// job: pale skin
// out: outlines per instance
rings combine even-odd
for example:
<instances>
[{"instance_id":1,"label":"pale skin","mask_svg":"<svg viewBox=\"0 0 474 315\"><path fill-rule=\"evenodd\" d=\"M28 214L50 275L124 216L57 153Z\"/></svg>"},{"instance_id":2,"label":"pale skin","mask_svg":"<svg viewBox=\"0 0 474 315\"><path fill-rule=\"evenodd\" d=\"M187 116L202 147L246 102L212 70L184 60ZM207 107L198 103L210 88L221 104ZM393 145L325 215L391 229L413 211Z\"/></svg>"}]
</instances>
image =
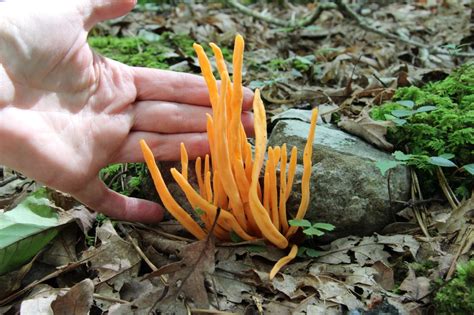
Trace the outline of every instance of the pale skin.
<instances>
[{"instance_id":1,"label":"pale skin","mask_svg":"<svg viewBox=\"0 0 474 315\"><path fill-rule=\"evenodd\" d=\"M0 2L0 163L18 171L48 186L70 194L91 208L117 219L150 223L160 222L164 209L154 202L124 196L110 190L98 177L99 170L112 163L143 161L138 140L145 139L158 160L179 160L180 142L185 143L190 159L206 154L209 150L206 133L206 113L211 113L208 93L203 78L194 75L127 66L94 53L87 44L87 33L97 22L127 14L135 4L135 0L23 0ZM246 128L251 132L253 119L249 111L253 95L250 90L245 90L242 120Z\"/></svg>"}]
</instances>

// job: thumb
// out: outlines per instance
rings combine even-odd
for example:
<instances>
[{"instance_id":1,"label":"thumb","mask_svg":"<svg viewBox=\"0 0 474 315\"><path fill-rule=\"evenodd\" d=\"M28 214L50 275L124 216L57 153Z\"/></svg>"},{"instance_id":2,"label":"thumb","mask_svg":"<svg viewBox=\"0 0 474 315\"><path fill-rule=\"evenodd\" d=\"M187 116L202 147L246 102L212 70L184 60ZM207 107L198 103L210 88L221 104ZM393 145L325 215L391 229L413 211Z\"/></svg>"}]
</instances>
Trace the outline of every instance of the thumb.
<instances>
[{"instance_id":1,"label":"thumb","mask_svg":"<svg viewBox=\"0 0 474 315\"><path fill-rule=\"evenodd\" d=\"M90 182L82 189L72 194L72 196L92 209L119 220L128 221L135 221L145 223L156 223L162 220L164 212L164 209L159 205L151 201L135 198L125 196L111 190L97 177Z\"/></svg>"},{"instance_id":2,"label":"thumb","mask_svg":"<svg viewBox=\"0 0 474 315\"><path fill-rule=\"evenodd\" d=\"M82 0L82 1L88 8L82 12L84 12L84 22L86 30L88 31L96 24L102 21L115 18L122 16L126 14L133 9L136 3L136 0L90 0L86 1Z\"/></svg>"}]
</instances>

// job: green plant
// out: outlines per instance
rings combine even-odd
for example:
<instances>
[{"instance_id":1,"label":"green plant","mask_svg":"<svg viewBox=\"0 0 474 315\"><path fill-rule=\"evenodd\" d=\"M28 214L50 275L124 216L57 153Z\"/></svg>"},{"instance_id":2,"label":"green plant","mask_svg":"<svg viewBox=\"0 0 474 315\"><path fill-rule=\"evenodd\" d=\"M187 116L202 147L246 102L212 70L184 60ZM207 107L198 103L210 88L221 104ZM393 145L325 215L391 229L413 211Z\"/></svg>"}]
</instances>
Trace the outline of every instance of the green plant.
<instances>
[{"instance_id":1,"label":"green plant","mask_svg":"<svg viewBox=\"0 0 474 315\"><path fill-rule=\"evenodd\" d=\"M130 196L140 192L142 184L144 180L147 175L147 170L143 163L128 163L126 164L113 164L106 167L102 169L99 173L100 178L113 190L125 195Z\"/></svg>"},{"instance_id":2,"label":"green plant","mask_svg":"<svg viewBox=\"0 0 474 315\"><path fill-rule=\"evenodd\" d=\"M308 220L304 219L293 219L288 221L289 225L292 226L301 227L303 232L307 237L311 238L315 236L319 237L325 234L326 231L332 231L336 228L334 225L327 223L312 223ZM320 252L312 248L306 247L301 245L298 249L297 257L306 257L315 258L319 256Z\"/></svg>"},{"instance_id":3,"label":"green plant","mask_svg":"<svg viewBox=\"0 0 474 315\"><path fill-rule=\"evenodd\" d=\"M327 223L312 223L308 220L304 219L293 219L288 221L288 222L290 226L302 227L302 231L306 236L310 237L317 236L319 237L325 234L324 230L325 231L333 231L335 228L335 226L331 224Z\"/></svg>"},{"instance_id":4,"label":"green plant","mask_svg":"<svg viewBox=\"0 0 474 315\"><path fill-rule=\"evenodd\" d=\"M463 66L456 70L444 80L428 84L421 88L413 86L398 89L395 94L393 100L373 109L370 114L375 120L391 120L396 125L388 130L387 139L400 151L410 152L404 156L396 152L400 158L395 157L397 161L379 163L379 167L383 172L399 164L413 165L423 172L420 176L424 177L425 187L434 187L433 183L435 166L452 167L452 171L447 171L448 179L460 195L467 195L474 182L474 177L472 176L474 148L474 62Z\"/></svg>"},{"instance_id":5,"label":"green plant","mask_svg":"<svg viewBox=\"0 0 474 315\"><path fill-rule=\"evenodd\" d=\"M392 155L396 160L382 160L376 162L376 166L381 170L383 176L387 170L394 168L399 165L409 165L414 166L419 169L424 169L431 170L434 166L447 167L458 167L451 160L455 155L447 153L439 156L416 155L412 154L406 154L401 151L395 151ZM470 173L471 169L470 165L464 166L465 170Z\"/></svg>"},{"instance_id":6,"label":"green plant","mask_svg":"<svg viewBox=\"0 0 474 315\"><path fill-rule=\"evenodd\" d=\"M320 256L320 251L316 250L317 249L309 248L304 246L300 246L298 249L297 257L305 257L316 258Z\"/></svg>"},{"instance_id":7,"label":"green plant","mask_svg":"<svg viewBox=\"0 0 474 315\"><path fill-rule=\"evenodd\" d=\"M438 315L439 314L474 314L474 260L471 260L465 264L458 265L456 275L448 283L443 283L436 293L434 300L434 304Z\"/></svg>"}]
</instances>

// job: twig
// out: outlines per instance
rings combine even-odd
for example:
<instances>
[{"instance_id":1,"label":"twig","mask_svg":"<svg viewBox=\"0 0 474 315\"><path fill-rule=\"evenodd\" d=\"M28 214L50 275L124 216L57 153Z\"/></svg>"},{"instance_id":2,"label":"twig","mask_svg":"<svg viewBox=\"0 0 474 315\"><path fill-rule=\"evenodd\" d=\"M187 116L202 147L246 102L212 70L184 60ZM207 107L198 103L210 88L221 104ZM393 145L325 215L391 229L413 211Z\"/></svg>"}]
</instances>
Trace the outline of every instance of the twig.
<instances>
[{"instance_id":1,"label":"twig","mask_svg":"<svg viewBox=\"0 0 474 315\"><path fill-rule=\"evenodd\" d=\"M341 0L335 0L334 3L330 3L318 4L315 10L310 16L294 21L291 18L288 22L269 15L265 15L254 11L243 5L236 0L227 0L226 3L241 12L245 14L275 25L282 27L301 28L313 24L320 16L323 11L328 10L337 9L346 16L354 20L358 26L365 30L393 40L398 41L413 46L425 49L429 51L433 54L444 55L449 55L455 57L459 57L474 58L474 53L464 52L456 52L429 45L413 40L406 38L372 27L368 21L355 12L346 4Z\"/></svg>"},{"instance_id":2,"label":"twig","mask_svg":"<svg viewBox=\"0 0 474 315\"><path fill-rule=\"evenodd\" d=\"M71 263L65 266L61 267L57 270L49 274L38 280L36 280L26 286L20 290L15 292L12 294L0 300L0 307L12 301L21 296L32 289L37 285L54 278L64 273L75 269L89 261L89 260L103 251L103 250L98 251L91 256L83 259L79 261Z\"/></svg>"},{"instance_id":3,"label":"twig","mask_svg":"<svg viewBox=\"0 0 474 315\"><path fill-rule=\"evenodd\" d=\"M437 170L437 174L440 186L441 186L442 190L449 202L452 208L452 209L456 209L460 204L459 200L456 197L456 196L449 185L449 184L441 168L438 165Z\"/></svg>"},{"instance_id":4,"label":"twig","mask_svg":"<svg viewBox=\"0 0 474 315\"><path fill-rule=\"evenodd\" d=\"M312 24L319 18L323 11L327 10L336 9L337 7L334 3L330 3L318 4L317 7L311 15L305 18L297 20L292 20L291 18L289 22L274 17L269 15L265 15L254 11L243 5L235 0L227 0L226 3L243 13L256 18L275 25L283 27L288 27L299 28L307 26Z\"/></svg>"},{"instance_id":5,"label":"twig","mask_svg":"<svg viewBox=\"0 0 474 315\"><path fill-rule=\"evenodd\" d=\"M109 302L115 303L126 304L130 304L131 302L117 298L101 295L102 294L93 293L93 298ZM67 293L72 289L70 288L60 288L59 291ZM57 289L52 289L55 290ZM43 290L42 292L44 292Z\"/></svg>"},{"instance_id":6,"label":"twig","mask_svg":"<svg viewBox=\"0 0 474 315\"><path fill-rule=\"evenodd\" d=\"M366 20L351 9L341 0L335 0L335 3L340 11L347 16L351 18L356 22L358 26L367 31L375 33L384 37L398 41L410 45L417 47L426 49L433 53L437 54L441 54L454 56L461 57L474 57L474 53L459 53L447 51L442 49L438 47L434 47L409 39L403 38L394 34L386 32L376 28L372 27Z\"/></svg>"},{"instance_id":7,"label":"twig","mask_svg":"<svg viewBox=\"0 0 474 315\"><path fill-rule=\"evenodd\" d=\"M338 7L333 3L322 3L318 4L317 5L317 6L313 13L308 17L300 20L296 22L296 27L303 27L308 26L314 23L320 16L324 11L329 10L335 9Z\"/></svg>"},{"instance_id":8,"label":"twig","mask_svg":"<svg viewBox=\"0 0 474 315\"><path fill-rule=\"evenodd\" d=\"M2 187L19 178L20 177L16 174L13 175L4 180L0 182L0 187Z\"/></svg>"},{"instance_id":9,"label":"twig","mask_svg":"<svg viewBox=\"0 0 474 315\"><path fill-rule=\"evenodd\" d=\"M401 204L405 206L406 207L411 207L434 202L442 202L445 200L438 198L428 198L430 199L416 200L403 201L401 200L393 200L390 202Z\"/></svg>"},{"instance_id":10,"label":"twig","mask_svg":"<svg viewBox=\"0 0 474 315\"><path fill-rule=\"evenodd\" d=\"M159 269L151 262L138 245L134 239L130 236L128 232L121 223L118 223L118 226L121 232L125 235L127 239L132 245L140 256L150 268L153 272ZM163 280L162 278L162 281L167 282Z\"/></svg>"},{"instance_id":11,"label":"twig","mask_svg":"<svg viewBox=\"0 0 474 315\"><path fill-rule=\"evenodd\" d=\"M271 16L265 15L255 12L254 11L239 3L238 1L234 0L228 0L225 2L239 11L245 14L256 18L267 22L271 24L277 25L283 27L290 27L289 23L275 18Z\"/></svg>"},{"instance_id":12,"label":"twig","mask_svg":"<svg viewBox=\"0 0 474 315\"><path fill-rule=\"evenodd\" d=\"M461 239L458 250L457 250L449 269L445 277L445 280L450 280L456 270L457 262L459 258L459 257L462 253L464 246L466 242L469 238L471 233L474 233L474 231L472 228L468 227L469 228L465 228L461 237Z\"/></svg>"},{"instance_id":13,"label":"twig","mask_svg":"<svg viewBox=\"0 0 474 315\"><path fill-rule=\"evenodd\" d=\"M424 235L429 239L431 239L431 237L426 226L424 212L425 214L426 209L422 203L419 208L417 205L412 207L413 212L418 224L420 227ZM412 200L416 201L417 199L417 193L420 200L423 200L423 198L420 187L419 183L418 178L415 171L411 169L412 184L411 193L412 197L411 195Z\"/></svg>"},{"instance_id":14,"label":"twig","mask_svg":"<svg viewBox=\"0 0 474 315\"><path fill-rule=\"evenodd\" d=\"M168 238L172 240L181 241L189 243L193 241L192 239L168 233L164 231L159 227L155 228L153 228L144 224L134 222L120 221L123 224L138 227L147 230L152 231L163 237Z\"/></svg>"}]
</instances>

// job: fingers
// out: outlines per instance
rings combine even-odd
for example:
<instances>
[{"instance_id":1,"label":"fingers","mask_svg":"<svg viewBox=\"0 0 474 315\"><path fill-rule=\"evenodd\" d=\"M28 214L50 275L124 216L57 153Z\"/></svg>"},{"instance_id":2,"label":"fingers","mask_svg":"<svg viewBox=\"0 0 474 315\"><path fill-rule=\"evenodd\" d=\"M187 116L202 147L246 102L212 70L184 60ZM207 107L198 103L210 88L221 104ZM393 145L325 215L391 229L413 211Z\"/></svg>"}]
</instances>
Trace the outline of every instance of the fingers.
<instances>
[{"instance_id":1,"label":"fingers","mask_svg":"<svg viewBox=\"0 0 474 315\"><path fill-rule=\"evenodd\" d=\"M123 145L121 146L120 150L114 158L112 162L114 163L123 162L140 162L144 160L139 146L139 142L142 138L147 142L157 160L166 161L175 161L180 159L180 143L184 143L188 153L189 159L195 159L199 156L205 156L205 154L209 153L209 145L207 135L206 133L189 133L167 134L162 134L150 132L131 132Z\"/></svg>"},{"instance_id":2,"label":"fingers","mask_svg":"<svg viewBox=\"0 0 474 315\"><path fill-rule=\"evenodd\" d=\"M206 113L212 114L211 108L202 106L181 104L177 103L156 101L144 101L138 102L134 105L135 117L134 125L132 126L132 130L137 131L145 131L163 133L167 134L178 133L206 132Z\"/></svg>"},{"instance_id":3,"label":"fingers","mask_svg":"<svg viewBox=\"0 0 474 315\"><path fill-rule=\"evenodd\" d=\"M122 16L132 10L136 3L136 0L89 0L88 8L81 8L84 16L84 22L86 30L88 31L97 23L105 20L114 18Z\"/></svg>"},{"instance_id":4,"label":"fingers","mask_svg":"<svg viewBox=\"0 0 474 315\"><path fill-rule=\"evenodd\" d=\"M193 133L206 132L207 119L206 114L213 114L210 107L158 101L142 101L134 104L133 108L134 114L134 123L132 127L132 131L141 131L154 132L166 134L179 133ZM242 113L242 122L249 136L253 135L253 116L249 111Z\"/></svg>"},{"instance_id":5,"label":"fingers","mask_svg":"<svg viewBox=\"0 0 474 315\"><path fill-rule=\"evenodd\" d=\"M72 194L76 199L93 209L113 218L126 221L134 221L146 223L156 223L161 221L165 210L159 205L153 202L136 198L127 197L111 190L97 177L93 181L83 186L85 188L78 192Z\"/></svg>"},{"instance_id":6,"label":"fingers","mask_svg":"<svg viewBox=\"0 0 474 315\"><path fill-rule=\"evenodd\" d=\"M204 79L200 76L184 73L163 70L134 67L132 71L134 77L138 95L136 99L143 100L160 100L178 103L190 104L204 106L210 106L209 95ZM248 110L252 108L253 92L249 89L244 87L244 92L243 111Z\"/></svg>"}]
</instances>

